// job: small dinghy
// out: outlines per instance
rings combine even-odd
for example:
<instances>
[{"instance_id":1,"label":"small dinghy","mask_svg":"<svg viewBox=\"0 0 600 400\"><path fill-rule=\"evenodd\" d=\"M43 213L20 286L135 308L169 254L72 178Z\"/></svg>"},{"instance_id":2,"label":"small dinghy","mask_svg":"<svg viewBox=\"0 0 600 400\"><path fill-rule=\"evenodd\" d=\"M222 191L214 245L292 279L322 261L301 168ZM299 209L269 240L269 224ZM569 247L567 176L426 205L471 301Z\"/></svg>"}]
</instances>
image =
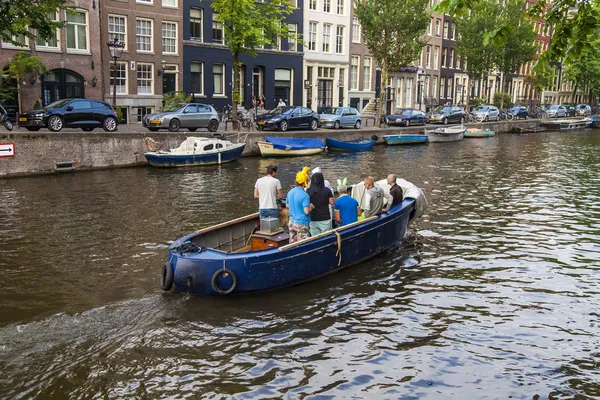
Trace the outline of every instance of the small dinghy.
<instances>
[{"instance_id":1,"label":"small dinghy","mask_svg":"<svg viewBox=\"0 0 600 400\"><path fill-rule=\"evenodd\" d=\"M313 155L321 153L326 149L321 139L297 138L265 137L265 141L256 142L263 157L277 157L300 156Z\"/></svg>"},{"instance_id":2,"label":"small dinghy","mask_svg":"<svg viewBox=\"0 0 600 400\"><path fill-rule=\"evenodd\" d=\"M488 129L472 128L468 128L464 134L465 139L466 138L485 138L490 137L495 135L495 132Z\"/></svg>"},{"instance_id":3,"label":"small dinghy","mask_svg":"<svg viewBox=\"0 0 600 400\"><path fill-rule=\"evenodd\" d=\"M163 150L157 148L157 143L150 138L145 138L146 147L151 151L144 154L145 157L150 165L156 167L178 167L220 164L234 161L240 157L245 147L245 138L243 143L233 143L227 140L224 140L224 136L220 135L215 137L189 137L177 148Z\"/></svg>"},{"instance_id":4,"label":"small dinghy","mask_svg":"<svg viewBox=\"0 0 600 400\"><path fill-rule=\"evenodd\" d=\"M388 145L402 145L419 144L423 144L428 143L429 139L428 135L424 134L399 134L397 135L385 135L384 139Z\"/></svg>"},{"instance_id":5,"label":"small dinghy","mask_svg":"<svg viewBox=\"0 0 600 400\"><path fill-rule=\"evenodd\" d=\"M426 130L429 140L429 142L450 142L463 140L466 129L464 126L455 126L451 127L439 128L432 130Z\"/></svg>"},{"instance_id":6,"label":"small dinghy","mask_svg":"<svg viewBox=\"0 0 600 400\"><path fill-rule=\"evenodd\" d=\"M375 134L370 139L360 138L355 140L343 141L338 140L330 138L326 138L326 145L329 151L330 150L355 151L361 151L371 149L375 145L378 138Z\"/></svg>"},{"instance_id":7,"label":"small dinghy","mask_svg":"<svg viewBox=\"0 0 600 400\"><path fill-rule=\"evenodd\" d=\"M545 130L547 129L544 127L535 127L527 128L519 127L515 127L510 130L510 133L517 134L533 133L546 131Z\"/></svg>"}]
</instances>

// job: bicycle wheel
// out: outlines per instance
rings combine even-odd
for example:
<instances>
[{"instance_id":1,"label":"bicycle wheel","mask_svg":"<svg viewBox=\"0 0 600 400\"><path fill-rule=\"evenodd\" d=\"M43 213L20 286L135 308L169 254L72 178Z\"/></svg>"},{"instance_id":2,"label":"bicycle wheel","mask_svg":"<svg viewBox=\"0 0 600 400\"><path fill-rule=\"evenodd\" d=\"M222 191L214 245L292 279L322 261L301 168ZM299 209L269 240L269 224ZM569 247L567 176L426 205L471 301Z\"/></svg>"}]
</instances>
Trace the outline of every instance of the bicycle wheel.
<instances>
[{"instance_id":1,"label":"bicycle wheel","mask_svg":"<svg viewBox=\"0 0 600 400\"><path fill-rule=\"evenodd\" d=\"M510 113L507 113L506 115L506 119L509 121L513 120L514 119L514 115Z\"/></svg>"}]
</instances>

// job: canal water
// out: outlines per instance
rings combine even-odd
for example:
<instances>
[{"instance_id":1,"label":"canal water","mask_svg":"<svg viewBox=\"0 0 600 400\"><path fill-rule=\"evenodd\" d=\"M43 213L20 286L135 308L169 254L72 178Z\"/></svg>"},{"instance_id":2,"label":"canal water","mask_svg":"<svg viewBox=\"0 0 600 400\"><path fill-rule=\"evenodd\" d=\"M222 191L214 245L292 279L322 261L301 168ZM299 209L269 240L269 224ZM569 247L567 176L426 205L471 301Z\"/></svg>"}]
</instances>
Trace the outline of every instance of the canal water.
<instances>
[{"instance_id":1,"label":"canal water","mask_svg":"<svg viewBox=\"0 0 600 400\"><path fill-rule=\"evenodd\" d=\"M137 398L144 399L183 398L323 399L344 398L389 399L536 399L591 398L600 396L600 132L587 130L578 132L508 135L415 147L378 147L372 152L277 160L280 181L287 189L303 165L320 166L331 183L346 176L353 183L370 173L379 180L392 171L423 188L431 205L426 215L411 228L404 244L359 265L311 283L279 291L243 297L192 297L159 290L159 273L171 241L194 230L256 211L252 185L271 161L250 157L225 166L175 170L133 168L18 179L0 180L0 268L2 272L0 312L0 398L81 399Z\"/></svg>"}]
</instances>

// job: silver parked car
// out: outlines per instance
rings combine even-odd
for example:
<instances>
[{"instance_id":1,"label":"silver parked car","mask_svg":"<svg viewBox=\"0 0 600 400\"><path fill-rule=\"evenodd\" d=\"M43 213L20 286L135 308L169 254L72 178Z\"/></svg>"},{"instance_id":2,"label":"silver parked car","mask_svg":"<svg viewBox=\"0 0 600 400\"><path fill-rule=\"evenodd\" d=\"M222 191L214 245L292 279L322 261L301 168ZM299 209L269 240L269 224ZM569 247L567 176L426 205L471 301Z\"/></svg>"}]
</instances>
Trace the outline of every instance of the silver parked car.
<instances>
[{"instance_id":1,"label":"silver parked car","mask_svg":"<svg viewBox=\"0 0 600 400\"><path fill-rule=\"evenodd\" d=\"M591 108L589 105L585 104L579 104L575 107L576 111L576 115L581 116L590 116L591 114Z\"/></svg>"},{"instance_id":2,"label":"silver parked car","mask_svg":"<svg viewBox=\"0 0 600 400\"><path fill-rule=\"evenodd\" d=\"M149 114L142 119L143 126L147 127L151 131L156 131L160 129L167 129L172 132L177 132L181 128L185 128L192 132L199 128L205 128L212 132L217 131L219 126L218 112L212 106L198 103L179 103L167 106L162 112Z\"/></svg>"},{"instance_id":3,"label":"silver parked car","mask_svg":"<svg viewBox=\"0 0 600 400\"><path fill-rule=\"evenodd\" d=\"M500 118L500 114L499 110L496 106L490 105L481 105L473 110L472 113L475 117L479 117L478 120L486 121L498 121Z\"/></svg>"},{"instance_id":4,"label":"silver parked car","mask_svg":"<svg viewBox=\"0 0 600 400\"><path fill-rule=\"evenodd\" d=\"M562 117L566 117L567 115L567 110L565 106L561 105L551 105L545 110L549 118L557 117L556 118Z\"/></svg>"}]
</instances>

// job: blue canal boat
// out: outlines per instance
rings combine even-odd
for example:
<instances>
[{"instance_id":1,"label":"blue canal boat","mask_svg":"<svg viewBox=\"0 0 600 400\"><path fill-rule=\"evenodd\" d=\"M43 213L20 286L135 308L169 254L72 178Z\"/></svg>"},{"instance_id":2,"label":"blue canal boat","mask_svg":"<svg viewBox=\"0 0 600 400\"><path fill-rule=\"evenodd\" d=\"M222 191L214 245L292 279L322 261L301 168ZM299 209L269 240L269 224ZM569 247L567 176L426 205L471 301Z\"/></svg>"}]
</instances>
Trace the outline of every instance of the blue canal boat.
<instances>
[{"instance_id":1,"label":"blue canal boat","mask_svg":"<svg viewBox=\"0 0 600 400\"><path fill-rule=\"evenodd\" d=\"M401 242L404 237L417 200L407 197L402 203L395 206L389 211L300 241L288 244L285 232L280 231L269 236L257 231L260 225L258 213L200 230L176 240L169 248L168 261L162 268L161 285L162 290L170 290L173 284L178 291L198 295L235 294L246 294L281 288L312 280L337 271L368 259Z\"/></svg>"},{"instance_id":2,"label":"blue canal boat","mask_svg":"<svg viewBox=\"0 0 600 400\"><path fill-rule=\"evenodd\" d=\"M370 139L360 138L355 140L343 141L338 140L330 138L326 138L326 145L329 151L330 150L359 151L367 150L373 148L378 138L375 134Z\"/></svg>"},{"instance_id":3,"label":"blue canal boat","mask_svg":"<svg viewBox=\"0 0 600 400\"><path fill-rule=\"evenodd\" d=\"M146 142L147 146L151 151L144 154L149 164L155 167L178 167L220 164L234 161L240 157L245 147L245 143L235 143L215 137L211 138L199 137L188 137L178 148L164 150L160 149L156 149L156 142L146 137Z\"/></svg>"},{"instance_id":4,"label":"blue canal boat","mask_svg":"<svg viewBox=\"0 0 600 400\"><path fill-rule=\"evenodd\" d=\"M385 135L384 139L388 145L402 145L419 144L428 143L428 135L424 134L399 134L397 135Z\"/></svg>"}]
</instances>

